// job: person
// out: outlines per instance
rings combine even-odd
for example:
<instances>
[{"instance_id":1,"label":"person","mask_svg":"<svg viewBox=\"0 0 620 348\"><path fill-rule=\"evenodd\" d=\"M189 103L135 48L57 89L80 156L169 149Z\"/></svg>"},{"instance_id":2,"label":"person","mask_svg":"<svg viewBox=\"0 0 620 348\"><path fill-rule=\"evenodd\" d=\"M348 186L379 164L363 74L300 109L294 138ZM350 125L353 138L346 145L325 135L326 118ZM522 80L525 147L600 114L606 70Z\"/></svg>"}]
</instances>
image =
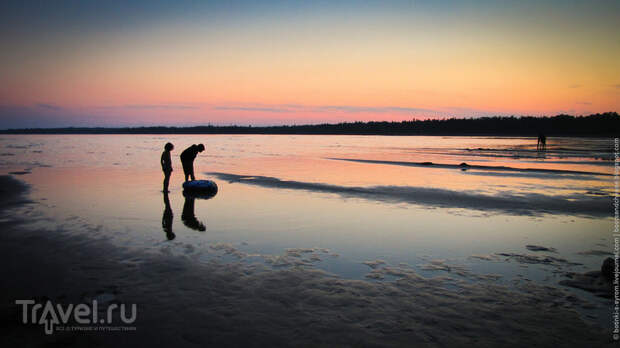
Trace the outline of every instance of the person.
<instances>
[{"instance_id":1,"label":"person","mask_svg":"<svg viewBox=\"0 0 620 348\"><path fill-rule=\"evenodd\" d=\"M205 146L202 144L197 145L193 144L182 152L180 156L184 172L186 183L190 177L193 182L195 180L194 169L193 164L194 160L199 152L203 152L205 150Z\"/></svg>"},{"instance_id":2,"label":"person","mask_svg":"<svg viewBox=\"0 0 620 348\"><path fill-rule=\"evenodd\" d=\"M539 133L538 137L537 150L542 150L542 151L546 150L546 137L543 133Z\"/></svg>"},{"instance_id":3,"label":"person","mask_svg":"<svg viewBox=\"0 0 620 348\"><path fill-rule=\"evenodd\" d=\"M163 191L165 194L171 192L168 190L170 177L173 170L171 160L171 156L170 152L174 149L173 143L167 142L164 147L164 151L161 156L160 162L162 167L162 171L164 172Z\"/></svg>"}]
</instances>

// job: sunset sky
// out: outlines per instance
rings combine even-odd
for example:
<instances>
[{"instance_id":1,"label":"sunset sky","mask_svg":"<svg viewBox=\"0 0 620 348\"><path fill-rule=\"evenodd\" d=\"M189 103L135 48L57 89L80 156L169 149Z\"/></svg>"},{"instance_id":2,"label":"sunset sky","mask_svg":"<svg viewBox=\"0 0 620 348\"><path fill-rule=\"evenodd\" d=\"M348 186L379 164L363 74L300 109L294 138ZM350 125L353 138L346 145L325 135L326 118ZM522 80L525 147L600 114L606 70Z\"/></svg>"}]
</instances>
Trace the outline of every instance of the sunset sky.
<instances>
[{"instance_id":1,"label":"sunset sky","mask_svg":"<svg viewBox=\"0 0 620 348\"><path fill-rule=\"evenodd\" d=\"M111 1L1 1L0 6L0 128L83 126L111 126L219 124L260 125L375 120L393 120L456 116L585 114L620 110L620 1L226 1Z\"/></svg>"}]
</instances>

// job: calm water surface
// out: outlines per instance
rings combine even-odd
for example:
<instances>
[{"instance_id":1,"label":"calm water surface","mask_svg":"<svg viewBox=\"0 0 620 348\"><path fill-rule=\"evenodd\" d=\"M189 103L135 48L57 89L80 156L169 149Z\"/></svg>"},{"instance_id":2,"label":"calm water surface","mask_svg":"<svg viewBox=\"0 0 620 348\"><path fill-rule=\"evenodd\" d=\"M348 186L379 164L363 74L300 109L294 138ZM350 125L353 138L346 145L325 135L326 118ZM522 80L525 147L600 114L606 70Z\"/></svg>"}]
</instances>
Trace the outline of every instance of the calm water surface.
<instances>
[{"instance_id":1,"label":"calm water surface","mask_svg":"<svg viewBox=\"0 0 620 348\"><path fill-rule=\"evenodd\" d=\"M216 258L222 262L262 263L274 267L316 267L344 277L380 281L369 273L376 267L395 265L410 267L427 276L448 275L478 282L480 275L504 284L533 281L556 286L566 271L582 272L599 268L611 246L613 174L611 139L550 138L546 153L536 152L536 139L529 138L240 135L62 135L4 136L0 136L0 174L12 173L32 186L31 198L37 203L19 213L37 217L26 228L44 227L92 237L93 244L104 238L121 248L142 252L184 255L202 263ZM185 147L195 143L205 143L206 149L195 162L197 177L217 181L219 194L208 200L185 198L182 191L182 170L178 156ZM159 158L165 142L174 143L170 200L173 236L162 229L165 207ZM532 263L498 253L536 256ZM204 232L191 228L191 215L206 227ZM450 166L415 165L424 162L452 165L469 164L467 169ZM570 290L601 305L601 301L580 290ZM551 251L529 251L525 245L545 246ZM496 169L479 168L475 165L509 167ZM596 317L601 314L591 310L587 315Z\"/></svg>"}]
</instances>

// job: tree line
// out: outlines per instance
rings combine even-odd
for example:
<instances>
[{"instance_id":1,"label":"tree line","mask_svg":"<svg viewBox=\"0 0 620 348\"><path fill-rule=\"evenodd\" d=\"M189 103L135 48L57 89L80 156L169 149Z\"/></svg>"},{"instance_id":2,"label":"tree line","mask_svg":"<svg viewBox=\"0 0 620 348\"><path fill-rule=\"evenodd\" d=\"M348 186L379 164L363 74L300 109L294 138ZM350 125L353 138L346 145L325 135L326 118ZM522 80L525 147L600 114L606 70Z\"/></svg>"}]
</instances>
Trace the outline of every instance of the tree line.
<instances>
[{"instance_id":1,"label":"tree line","mask_svg":"<svg viewBox=\"0 0 620 348\"><path fill-rule=\"evenodd\" d=\"M105 127L32 128L0 130L0 134L311 134L334 135L479 135L534 136L541 133L550 136L607 136L620 134L620 117L616 111L582 116L561 115L540 117L528 116L502 116L471 118L428 119L420 120L415 119L397 122L381 121L359 122L346 122L334 124L287 125L275 126L216 126L212 125L185 127L166 127L162 126L144 127L123 127L119 128Z\"/></svg>"}]
</instances>

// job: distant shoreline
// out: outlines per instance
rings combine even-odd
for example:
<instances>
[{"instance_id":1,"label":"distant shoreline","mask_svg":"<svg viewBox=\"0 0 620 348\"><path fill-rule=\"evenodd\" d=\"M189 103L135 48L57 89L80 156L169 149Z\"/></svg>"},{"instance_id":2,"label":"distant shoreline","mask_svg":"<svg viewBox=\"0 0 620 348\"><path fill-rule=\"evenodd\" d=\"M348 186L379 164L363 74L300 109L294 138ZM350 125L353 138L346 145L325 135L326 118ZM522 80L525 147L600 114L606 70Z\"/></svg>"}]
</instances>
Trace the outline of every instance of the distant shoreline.
<instances>
[{"instance_id":1,"label":"distant shoreline","mask_svg":"<svg viewBox=\"0 0 620 348\"><path fill-rule=\"evenodd\" d=\"M534 117L530 116L514 117L490 117L459 119L455 118L439 120L416 120L397 122L379 121L307 125L257 126L215 126L211 125L184 127L167 127L161 126L139 127L75 127L6 129L0 130L0 134L255 134L322 135L428 135L451 136L536 136L540 133L551 136L605 137L620 134L620 116L616 111L583 116L560 115L548 117Z\"/></svg>"}]
</instances>

